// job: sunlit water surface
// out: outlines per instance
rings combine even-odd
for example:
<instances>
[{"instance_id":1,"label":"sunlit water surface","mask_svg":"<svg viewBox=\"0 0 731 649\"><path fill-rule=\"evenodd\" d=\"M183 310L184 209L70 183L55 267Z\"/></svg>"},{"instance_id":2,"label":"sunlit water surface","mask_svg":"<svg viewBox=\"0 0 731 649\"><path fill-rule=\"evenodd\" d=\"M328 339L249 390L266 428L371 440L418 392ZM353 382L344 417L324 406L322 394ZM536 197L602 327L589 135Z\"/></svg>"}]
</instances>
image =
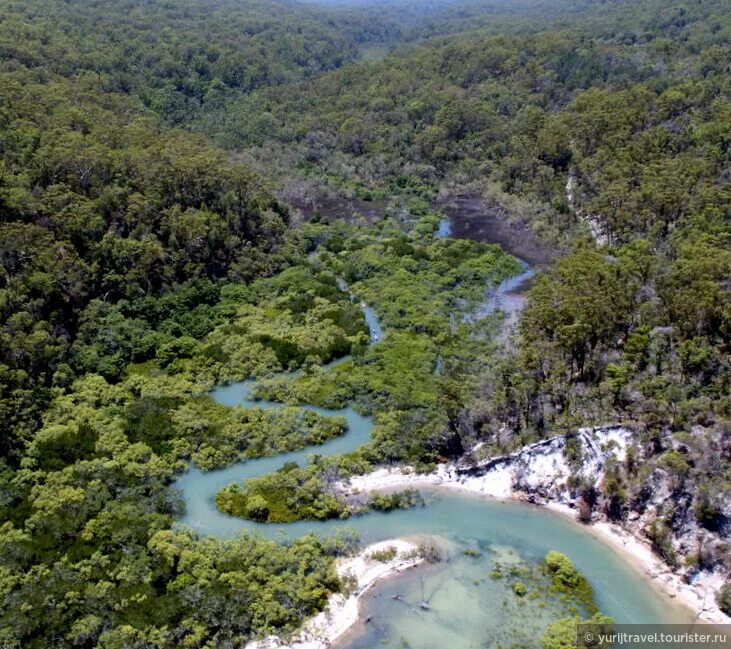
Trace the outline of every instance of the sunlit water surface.
<instances>
[{"instance_id":1,"label":"sunlit water surface","mask_svg":"<svg viewBox=\"0 0 731 649\"><path fill-rule=\"evenodd\" d=\"M488 576L495 561L538 562L551 548L566 553L592 583L600 609L622 623L690 621L687 612L670 604L617 554L573 523L542 510L517 503L502 503L467 494L435 490L426 493L426 506L386 513L371 513L344 521L262 524L231 517L215 509L215 493L227 484L275 471L286 462L307 463L311 454L336 455L352 451L369 441L373 419L360 415L352 407L336 410L308 407L325 416L345 416L349 427L346 434L323 444L273 457L240 462L221 470L205 472L193 467L174 484L182 493L187 510L178 522L203 534L226 538L244 530L272 538L317 533L333 533L342 528L356 531L365 543L406 536L425 537L441 546L446 561L411 571L377 586L362 601L363 620L340 645L344 649L370 649L374 647L412 647L416 649L479 649L512 646L539 647L539 635L559 609L549 599L517 598L506 581ZM488 291L478 315L485 316L501 309L512 321L522 306L520 288L534 273L523 261L523 272ZM215 400L228 406L282 408L282 404L250 399L252 380L217 388L211 393ZM385 335L373 309L361 304L374 344ZM449 236L449 224L443 222L439 235ZM418 605L426 598L430 604L427 611ZM478 551L479 556L464 555L463 550ZM341 358L330 366L347 361Z\"/></svg>"}]
</instances>

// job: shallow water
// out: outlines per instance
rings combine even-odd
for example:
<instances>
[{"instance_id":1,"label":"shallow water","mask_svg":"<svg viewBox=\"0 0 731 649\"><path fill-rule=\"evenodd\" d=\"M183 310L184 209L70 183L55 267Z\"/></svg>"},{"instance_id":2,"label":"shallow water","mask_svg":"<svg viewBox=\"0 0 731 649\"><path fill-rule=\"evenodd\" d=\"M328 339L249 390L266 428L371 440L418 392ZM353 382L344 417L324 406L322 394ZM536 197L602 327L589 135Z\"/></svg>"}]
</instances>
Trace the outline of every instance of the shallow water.
<instances>
[{"instance_id":1,"label":"shallow water","mask_svg":"<svg viewBox=\"0 0 731 649\"><path fill-rule=\"evenodd\" d=\"M540 267L548 263L557 256L557 252L549 247L545 241L539 240L533 230L519 220L510 217L507 211L499 206L487 204L476 195L456 195L433 203L434 208L442 211L448 218L450 226L449 236L489 243L497 243L507 252L528 261L533 265Z\"/></svg>"},{"instance_id":2,"label":"shallow water","mask_svg":"<svg viewBox=\"0 0 731 649\"><path fill-rule=\"evenodd\" d=\"M354 450L368 442L373 425L371 418L359 414L351 407L336 410L311 406L306 408L325 416L345 416L349 428L345 435L332 439L323 444L279 455L235 463L227 468L213 471L203 471L193 466L175 482L174 487L181 490L185 501L186 511L178 521L204 534L226 538L245 528L254 528L267 535L283 527L290 529L291 525L257 524L224 514L216 508L214 499L217 492L231 482L238 482L275 471L288 462L296 462L301 466L308 463L308 457L313 454L328 456L344 454ZM284 404L266 401L255 401L250 398L250 391L255 382L250 380L218 388L210 394L217 402L230 406L240 405L245 408L282 409Z\"/></svg>"},{"instance_id":3,"label":"shallow water","mask_svg":"<svg viewBox=\"0 0 731 649\"><path fill-rule=\"evenodd\" d=\"M447 540L452 546L449 561L429 568L422 585L422 571L417 569L377 587L362 602L362 618L371 618L371 623L361 625L341 646L348 649L362 649L378 646L398 647L401 639L406 639L411 647L423 649L490 647L493 641L506 640L498 631L515 637L529 621L540 621L543 628L548 620L540 618L529 600L518 601L505 580L492 580L489 575L493 561L509 551L515 559L535 563L553 548L567 554L592 584L600 610L624 623L657 622L690 622L688 612L671 605L613 550L565 519L540 509L517 503L502 503L467 494L442 491L429 494L426 507L355 519L353 526L367 542L414 534L431 534ZM429 612L417 610L423 593L434 594ZM463 555L463 549L478 550L483 555L476 558ZM397 593L411 606L405 606L389 597Z\"/></svg>"},{"instance_id":4,"label":"shallow water","mask_svg":"<svg viewBox=\"0 0 731 649\"><path fill-rule=\"evenodd\" d=\"M473 322L499 312L504 313L503 330L506 331L516 323L519 315L525 303L525 292L530 282L535 277L535 272L528 263L521 259L515 258L521 265L524 271L503 281L495 287L488 290L485 300L470 314L468 320Z\"/></svg>"},{"instance_id":5,"label":"shallow water","mask_svg":"<svg viewBox=\"0 0 731 649\"><path fill-rule=\"evenodd\" d=\"M690 621L688 613L670 604L614 551L567 520L547 512L517 503L502 503L467 494L435 490L427 493L426 506L387 513L371 513L345 521L303 521L286 524L263 524L228 516L215 509L215 493L227 484L275 471L286 462L307 463L310 454L335 455L352 451L369 441L373 419L358 414L352 407L335 410L307 407L325 416L344 416L348 424L347 434L320 445L273 457L240 462L221 470L205 472L193 467L174 483L181 490L187 510L178 522L198 530L201 534L226 538L245 530L271 537L334 532L342 528L356 531L365 543L405 536L428 536L447 546L448 561L408 573L375 588L363 601L363 613L371 622L362 625L339 645L345 649L364 649L378 646L426 649L466 649L505 646L522 639L526 646L539 646L538 633L556 613L549 602L546 609L535 600L518 600L506 582L488 577L494 559L536 562L551 548L566 553L592 583L600 609L622 623ZM506 313L511 324L522 306L521 289L534 273L526 262L520 262L525 271L490 290L480 310L481 318L499 309ZM216 388L211 396L224 405L273 409L286 407L280 403L251 400L253 380ZM374 345L385 335L374 310L361 302ZM418 606L427 593L431 609L424 611ZM478 558L463 555L464 548L481 552ZM449 228L440 226L440 236L449 236ZM349 360L345 358L330 363L329 368ZM531 626L522 621L531 618Z\"/></svg>"},{"instance_id":6,"label":"shallow water","mask_svg":"<svg viewBox=\"0 0 731 649\"><path fill-rule=\"evenodd\" d=\"M498 285L487 289L484 300L470 313L463 318L467 322L475 322L480 319L485 318L497 312L503 313L505 319L503 325L505 331L514 325L525 302L525 293L535 275L535 271L528 262L518 257L514 257L521 266L522 272L502 281ZM436 236L440 238L452 237L453 233L452 221L447 217L440 221L437 231Z\"/></svg>"}]
</instances>

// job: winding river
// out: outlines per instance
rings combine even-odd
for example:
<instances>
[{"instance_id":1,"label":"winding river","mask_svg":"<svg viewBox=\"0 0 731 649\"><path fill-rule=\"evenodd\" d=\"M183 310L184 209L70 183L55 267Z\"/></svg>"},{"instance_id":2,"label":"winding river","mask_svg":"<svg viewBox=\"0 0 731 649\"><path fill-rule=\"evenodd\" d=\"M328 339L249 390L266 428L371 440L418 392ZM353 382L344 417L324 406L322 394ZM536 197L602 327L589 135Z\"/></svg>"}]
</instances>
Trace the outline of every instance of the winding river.
<instances>
[{"instance_id":1,"label":"winding river","mask_svg":"<svg viewBox=\"0 0 731 649\"><path fill-rule=\"evenodd\" d=\"M338 645L343 649L365 649L377 646L422 649L473 649L520 641L538 647L539 627L550 619L550 610L528 602L518 604L502 581L488 578L493 561L536 561L552 548L568 554L593 585L600 609L622 623L689 622L689 615L662 596L630 565L613 550L571 522L544 510L517 503L507 503L437 489L425 492L426 506L386 513L371 513L344 521L262 524L231 517L218 511L213 500L218 490L227 484L275 471L286 462L307 463L309 454L333 455L351 452L369 440L373 424L371 418L360 415L350 407L337 410L309 407L322 415L346 417L348 433L327 443L272 457L240 462L221 470L205 472L193 467L174 484L182 493L187 510L179 521L203 534L227 538L242 530L253 531L267 537L296 536L311 532L328 533L344 528L356 531L365 544L396 537L426 535L440 539L450 560L408 573L374 588L362 601L363 618L368 619ZM520 290L534 273L530 265L522 261L524 272L489 290L478 315L483 316L499 309L506 313L509 322L515 320L524 300ZM251 400L252 380L217 388L211 394L218 402L231 406L272 409L284 407L281 403ZM375 345L384 335L373 308L361 305ZM448 221L440 225L440 236L451 236ZM430 611L420 610L418 602L429 599ZM331 366L348 360L338 359Z\"/></svg>"}]
</instances>

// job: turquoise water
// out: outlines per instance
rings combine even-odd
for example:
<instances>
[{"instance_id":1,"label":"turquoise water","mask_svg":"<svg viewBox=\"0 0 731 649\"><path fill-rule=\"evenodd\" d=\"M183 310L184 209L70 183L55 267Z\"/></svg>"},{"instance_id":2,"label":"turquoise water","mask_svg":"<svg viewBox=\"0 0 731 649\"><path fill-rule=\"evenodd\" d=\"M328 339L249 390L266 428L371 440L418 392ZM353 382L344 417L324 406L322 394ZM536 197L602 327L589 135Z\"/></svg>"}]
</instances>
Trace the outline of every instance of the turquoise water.
<instances>
[{"instance_id":1,"label":"turquoise water","mask_svg":"<svg viewBox=\"0 0 731 649\"><path fill-rule=\"evenodd\" d=\"M316 407L307 407L324 416L344 416L348 426L347 433L323 444L271 457L239 462L221 470L205 471L192 467L176 481L174 487L182 491L186 507L185 513L179 521L207 536L230 537L239 530L254 528L268 537L283 528L298 534L302 532L292 530L293 525L258 524L226 515L217 509L214 501L215 495L223 486L275 471L288 462L295 462L301 465L307 464L309 455L316 454L327 456L348 453L367 443L373 426L371 418L359 414L350 407L342 409L328 409ZM216 389L212 393L213 398L220 403L231 406L239 405L245 408L257 407L267 409L278 409L284 407L281 403L250 400L249 393L254 381L245 381ZM318 529L316 524L312 529Z\"/></svg>"},{"instance_id":2,"label":"turquoise water","mask_svg":"<svg viewBox=\"0 0 731 649\"><path fill-rule=\"evenodd\" d=\"M355 519L353 526L365 540L372 541L407 535L434 535L449 546L448 561L431 566L426 570L417 569L377 587L361 603L362 618L370 618L369 624L361 624L342 645L348 649L364 649L378 646L397 647L404 638L412 648L426 649L490 647L502 639L506 647L506 636L530 631L528 636L536 640L551 617L551 608L536 608L531 601L518 599L504 580L492 580L489 575L494 562L507 554L517 561L536 562L552 549L566 553L592 584L600 609L622 623L690 622L689 616L658 593L614 551L567 520L540 509L517 503L502 503L474 496L442 491L428 494L426 507ZM417 607L426 592L432 608L425 613ZM475 558L462 554L465 549L480 551L482 556ZM547 619L539 617L542 612L549 614ZM398 601L391 599L396 593L401 597ZM529 628L528 622L540 628Z\"/></svg>"},{"instance_id":3,"label":"turquoise water","mask_svg":"<svg viewBox=\"0 0 731 649\"><path fill-rule=\"evenodd\" d=\"M538 561L550 548L565 552L592 583L601 610L623 623L689 621L688 615L662 597L619 555L573 523L542 510L517 503L501 503L474 496L436 490L427 492L426 506L386 513L371 513L345 521L304 521L286 524L262 524L225 515L215 508L214 497L223 486L277 470L286 462L307 463L310 455L336 455L353 451L369 440L373 422L350 407L335 410L307 407L325 416L345 416L349 428L346 434L323 444L273 457L240 462L221 470L205 472L193 467L174 483L182 493L187 510L178 522L197 530L200 534L227 538L245 529L267 537L296 536L312 532L331 533L343 528L356 531L365 543L406 536L429 537L443 547L447 561L408 573L375 588L362 602L364 617L370 618L339 645L345 649L362 649L376 647L413 647L419 649L470 649L496 646L517 639L537 648L539 632L551 618L552 608L541 608L535 601L517 600L505 581L490 579L488 575L495 558L532 563ZM216 401L229 406L272 409L285 407L281 403L251 400L253 380L216 388L211 394ZM523 273L488 292L483 310L488 313L498 309L516 314L522 304L509 302L516 288L533 274L529 266L523 263ZM371 344L375 344L385 335L373 309L360 303L371 332ZM417 604L429 593L430 609L424 612ZM464 548L481 552L478 558L463 555ZM345 358L330 363L329 368L349 360ZM521 620L531 617L530 626Z\"/></svg>"}]
</instances>

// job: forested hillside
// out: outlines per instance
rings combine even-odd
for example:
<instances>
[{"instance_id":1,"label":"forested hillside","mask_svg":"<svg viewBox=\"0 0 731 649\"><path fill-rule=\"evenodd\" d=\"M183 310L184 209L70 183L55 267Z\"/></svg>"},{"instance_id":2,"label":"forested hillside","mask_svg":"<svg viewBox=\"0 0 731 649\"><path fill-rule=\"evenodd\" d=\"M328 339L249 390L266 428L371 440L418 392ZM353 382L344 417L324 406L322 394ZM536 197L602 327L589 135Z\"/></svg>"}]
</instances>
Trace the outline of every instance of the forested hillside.
<instances>
[{"instance_id":1,"label":"forested hillside","mask_svg":"<svg viewBox=\"0 0 731 649\"><path fill-rule=\"evenodd\" d=\"M239 125L252 123L247 111L269 115L265 137L260 128L239 131L236 146L250 144L252 158L273 161L286 178L295 170L302 181L284 192L295 199L325 191L371 199L400 193L430 201L439 192L478 193L486 203L559 243L565 255L539 279L531 291L513 352L495 366L469 407L470 424L458 426L464 448L483 440L488 455L585 425L623 422L639 433L631 462L617 468L600 493L583 492L584 503L619 521L654 506L658 519L644 531L667 561L688 571L731 562L717 536L728 531L731 305L730 151L731 134L730 25L723 2L648 3L603 3L549 19L551 27L523 18L496 35L493 27L427 42L397 52L377 63L356 64L297 86L297 92L265 89L235 108ZM664 503L652 503L653 493L671 493Z\"/></svg>"},{"instance_id":2,"label":"forested hillside","mask_svg":"<svg viewBox=\"0 0 731 649\"><path fill-rule=\"evenodd\" d=\"M670 411L662 404L669 390L681 403L685 421L709 412L728 417L729 267L728 209L731 199L728 174L731 113L728 48L731 26L719 2L672 4L645 2L621 7L608 3L570 28L506 36L472 34L431 41L373 64L358 64L298 86L298 93L269 89L259 94L258 109L271 111L272 134L265 148L282 141L280 165L298 169L313 184L368 198L396 192L428 197L443 189L476 191L569 249L578 236L587 240L537 284L524 320L523 337L526 379L537 384L514 405L512 426L545 433L574 411L568 422L640 408L658 413L660 425L671 423ZM638 344L644 349L663 335L670 365L660 363L659 378L640 390L647 366L618 358ZM569 403L546 403L548 393ZM571 390L571 385L592 386L591 392Z\"/></svg>"},{"instance_id":3,"label":"forested hillside","mask_svg":"<svg viewBox=\"0 0 731 649\"><path fill-rule=\"evenodd\" d=\"M0 187L2 263L5 271L2 286L2 417L7 427L2 442L3 455L13 454L33 430L54 388L67 386L76 374L94 371L114 379L131 360L144 360L151 351L143 332L170 317L154 298L178 285L189 284L185 307L191 310L217 293L210 281L227 277L246 279L274 272L287 256L282 244L288 218L258 177L200 139L162 128L155 119L142 117L124 97L101 93L80 81L73 83L61 79L40 81L31 72L2 73L2 178ZM124 313L135 318L131 331L113 331L112 323ZM172 312L184 306L172 299L167 308Z\"/></svg>"},{"instance_id":4,"label":"forested hillside","mask_svg":"<svg viewBox=\"0 0 731 649\"><path fill-rule=\"evenodd\" d=\"M390 40L399 34L399 26L392 20L375 21L367 19L362 11L311 9L294 2L274 0L178 0L162 3L134 0L90 2L76 0L71 2L6 2L0 10L0 43L4 67L24 66L40 73L89 77L104 92L129 93L171 124L186 124L227 99L264 86L281 84L338 67L358 57L358 43Z\"/></svg>"},{"instance_id":5,"label":"forested hillside","mask_svg":"<svg viewBox=\"0 0 731 649\"><path fill-rule=\"evenodd\" d=\"M291 167L304 167L312 173L364 183L364 190L377 191L404 172L417 184L493 182L510 194L525 195L567 212L567 171L594 154L616 125L625 144L631 136L676 118L678 128L664 130L676 149L683 133L676 132L689 119L715 124L723 120L728 54L723 45L729 41L729 26L718 3L695 3L689 7L644 1L631 7L603 4L598 16L588 13L568 27L529 30L527 21L522 34L493 35L488 30L436 40L400 51L376 64L359 64L292 88L264 90L246 101L236 119L242 129L234 145L262 142L261 124L246 114L245 110L268 114L268 150L274 140L286 143L284 156L294 157ZM667 156L673 147L654 151ZM600 190L609 182L597 178ZM582 146L578 138L591 139Z\"/></svg>"},{"instance_id":6,"label":"forested hillside","mask_svg":"<svg viewBox=\"0 0 731 649\"><path fill-rule=\"evenodd\" d=\"M174 0L162 3L139 0L49 2L12 0L0 7L0 49L4 69L24 68L67 77L85 77L102 91L129 94L167 123L199 130L227 146L240 146L247 136L269 130L269 116L250 104L251 91L310 78L355 61L374 46L377 56L398 44L439 33L457 32L483 24L494 31L528 27L530 18L539 19L549 5L558 15L569 15L590 5L545 0L545 6L526 0L503 2L476 2L455 10L450 0L428 3L403 0L379 3L301 3L288 0ZM239 102L257 113L247 119L238 106Z\"/></svg>"},{"instance_id":7,"label":"forested hillside","mask_svg":"<svg viewBox=\"0 0 731 649\"><path fill-rule=\"evenodd\" d=\"M245 282L274 274L301 254L287 232L288 216L261 178L200 137L169 129L124 88L125 45L107 48L108 59L99 56L105 46L93 41L117 38L98 23L91 35L49 17L22 25L5 15L2 24L0 215L0 320L1 449L0 474L1 645L11 647L161 647L232 641L271 629L293 628L322 607L329 593L340 587L331 562L340 545L308 537L287 546L244 537L234 542L205 541L170 529L179 505L168 484L180 468L166 443L172 431L164 409L190 402L201 387L151 379L144 363L168 369L191 354L198 341L231 315L237 304L222 305L222 282ZM249 425L251 454L338 433L339 428L291 415ZM208 594L188 599L191 575L207 563ZM70 3L37 4L40 13L88 17ZM65 67L69 60L86 54L100 73L92 75ZM143 11L164 6L145 2L139 21L153 22ZM298 603L274 610L276 600ZM269 568L259 575L264 556ZM142 369L129 374L132 362Z\"/></svg>"}]
</instances>

